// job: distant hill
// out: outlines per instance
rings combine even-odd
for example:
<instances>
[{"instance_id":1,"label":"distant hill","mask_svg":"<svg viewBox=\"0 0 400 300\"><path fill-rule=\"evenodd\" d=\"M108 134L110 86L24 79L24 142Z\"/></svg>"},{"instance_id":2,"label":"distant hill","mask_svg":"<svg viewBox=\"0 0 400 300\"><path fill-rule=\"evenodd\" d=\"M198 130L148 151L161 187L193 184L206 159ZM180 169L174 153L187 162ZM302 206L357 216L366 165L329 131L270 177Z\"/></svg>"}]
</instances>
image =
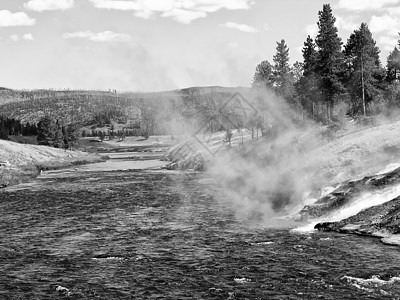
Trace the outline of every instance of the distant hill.
<instances>
[{"instance_id":1,"label":"distant hill","mask_svg":"<svg viewBox=\"0 0 400 300\"><path fill-rule=\"evenodd\" d=\"M112 118L114 123L121 124L137 124L152 123L148 119L152 118L153 123L158 123L175 115L193 117L193 110L197 110L211 102L221 102L227 99L237 92L248 93L250 88L232 88L213 86L211 87L194 87L177 90L151 93L140 93L126 92L122 93L101 91L69 90L43 90L23 91L0 88L0 114L7 117L19 119L23 122L37 123L42 116L49 115L65 124L77 122L87 126L96 124L96 115L106 114ZM154 127L154 124L149 124Z\"/></svg>"},{"instance_id":2,"label":"distant hill","mask_svg":"<svg viewBox=\"0 0 400 300\"><path fill-rule=\"evenodd\" d=\"M242 102L250 113L263 111L263 121L265 126L269 126L281 114L285 114L285 118L291 113L284 100L273 101L274 96L269 95L265 92L244 87L229 87L211 86L209 87L193 87L169 91L145 93L106 91L74 90L44 90L22 91L6 89L0 89L0 114L6 117L18 119L23 122L37 123L43 115L49 115L63 124L80 123L86 132L97 130L105 131L114 130L122 130L134 131L141 135L182 134L200 127L204 127L207 122L207 130L214 132L224 130L228 125L232 127L232 115L235 111L232 99L236 97L235 101ZM228 109L228 102L231 107Z\"/></svg>"}]
</instances>

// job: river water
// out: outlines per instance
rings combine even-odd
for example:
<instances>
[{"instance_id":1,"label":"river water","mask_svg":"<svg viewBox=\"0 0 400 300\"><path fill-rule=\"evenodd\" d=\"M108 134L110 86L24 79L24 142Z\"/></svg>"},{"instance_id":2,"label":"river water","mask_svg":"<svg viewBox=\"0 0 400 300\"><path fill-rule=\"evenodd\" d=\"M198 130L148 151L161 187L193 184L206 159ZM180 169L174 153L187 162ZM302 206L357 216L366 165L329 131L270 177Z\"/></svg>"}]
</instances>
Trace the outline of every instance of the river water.
<instances>
[{"instance_id":1,"label":"river water","mask_svg":"<svg viewBox=\"0 0 400 300\"><path fill-rule=\"evenodd\" d=\"M330 233L299 233L287 228L273 228L237 216L228 204L215 199L215 186L204 175L152 170L113 170L102 165L46 174L34 182L0 190L0 299L400 299L400 248L382 244L378 239Z\"/></svg>"}]
</instances>

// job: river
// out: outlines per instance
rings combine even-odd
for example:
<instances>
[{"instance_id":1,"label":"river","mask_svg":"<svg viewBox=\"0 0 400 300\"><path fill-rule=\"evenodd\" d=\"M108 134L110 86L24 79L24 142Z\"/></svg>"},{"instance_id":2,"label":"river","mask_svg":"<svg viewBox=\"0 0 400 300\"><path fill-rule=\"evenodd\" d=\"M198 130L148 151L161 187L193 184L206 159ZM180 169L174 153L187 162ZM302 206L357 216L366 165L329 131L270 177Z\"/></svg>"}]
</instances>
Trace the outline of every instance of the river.
<instances>
[{"instance_id":1,"label":"river","mask_svg":"<svg viewBox=\"0 0 400 300\"><path fill-rule=\"evenodd\" d=\"M382 244L379 239L323 232L303 233L295 232L288 228L274 228L238 217L227 203L215 199L215 187L205 174L193 173L189 177L186 173L117 167L112 168L112 162L44 174L33 182L0 190L0 299L400 299L400 248Z\"/></svg>"}]
</instances>

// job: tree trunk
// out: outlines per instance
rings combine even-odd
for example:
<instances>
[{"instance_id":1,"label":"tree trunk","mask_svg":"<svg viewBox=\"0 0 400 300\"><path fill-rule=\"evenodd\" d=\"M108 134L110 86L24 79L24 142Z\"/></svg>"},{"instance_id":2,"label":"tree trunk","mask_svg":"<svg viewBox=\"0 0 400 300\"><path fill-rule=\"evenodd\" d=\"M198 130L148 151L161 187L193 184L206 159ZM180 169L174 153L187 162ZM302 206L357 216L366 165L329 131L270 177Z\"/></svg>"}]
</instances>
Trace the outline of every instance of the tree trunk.
<instances>
[{"instance_id":1,"label":"tree trunk","mask_svg":"<svg viewBox=\"0 0 400 300\"><path fill-rule=\"evenodd\" d=\"M326 116L328 120L331 120L330 115L330 104L328 100L326 103Z\"/></svg>"}]
</instances>

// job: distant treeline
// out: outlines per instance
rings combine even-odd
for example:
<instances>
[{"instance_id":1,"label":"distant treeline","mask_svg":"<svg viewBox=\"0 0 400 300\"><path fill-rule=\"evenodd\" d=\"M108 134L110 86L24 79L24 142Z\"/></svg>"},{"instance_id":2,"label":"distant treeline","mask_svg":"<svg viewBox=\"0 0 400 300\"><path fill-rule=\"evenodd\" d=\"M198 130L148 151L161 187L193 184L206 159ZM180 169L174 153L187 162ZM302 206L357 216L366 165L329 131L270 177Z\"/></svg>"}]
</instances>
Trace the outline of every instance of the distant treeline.
<instances>
[{"instance_id":1,"label":"distant treeline","mask_svg":"<svg viewBox=\"0 0 400 300\"><path fill-rule=\"evenodd\" d=\"M38 131L37 130L37 125L35 124L31 124L28 122L24 124L19 120L13 118L9 118L0 116L0 139L9 139L9 136L12 135L16 136L20 135L27 136L32 136L37 135Z\"/></svg>"}]
</instances>

